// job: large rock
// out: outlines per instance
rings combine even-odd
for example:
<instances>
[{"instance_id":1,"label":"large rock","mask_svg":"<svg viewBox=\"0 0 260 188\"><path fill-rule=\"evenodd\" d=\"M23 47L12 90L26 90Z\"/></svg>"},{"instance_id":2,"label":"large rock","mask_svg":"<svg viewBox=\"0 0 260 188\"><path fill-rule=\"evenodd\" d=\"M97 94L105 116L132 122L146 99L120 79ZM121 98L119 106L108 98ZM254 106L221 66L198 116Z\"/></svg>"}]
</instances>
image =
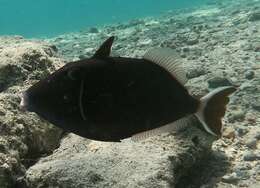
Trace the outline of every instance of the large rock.
<instances>
[{"instance_id":1,"label":"large rock","mask_svg":"<svg viewBox=\"0 0 260 188\"><path fill-rule=\"evenodd\" d=\"M143 141L135 142L128 139L120 143L111 143L91 141L84 139L73 134L69 135L63 139L59 148L50 156L43 158L26 172L26 180L28 188L61 187L67 188L94 187L98 188L105 187L127 187L131 188L136 187L154 188L165 187L173 187L177 184L179 179L188 173L192 169L193 165L200 163L205 156L209 153L213 139L206 133L194 127L188 127L185 131L168 135L155 136Z\"/></svg>"},{"instance_id":2,"label":"large rock","mask_svg":"<svg viewBox=\"0 0 260 188\"><path fill-rule=\"evenodd\" d=\"M55 52L51 46L45 43L25 40L19 37L1 37L0 40L0 188L14 187L18 178L24 174L27 167L36 162L37 158L43 154L49 153L58 146L60 137L62 132L48 123L38 118L35 114L22 112L19 108L19 93L33 83L55 70L55 66L59 66L63 63L58 59L54 57Z\"/></svg>"},{"instance_id":3,"label":"large rock","mask_svg":"<svg viewBox=\"0 0 260 188\"><path fill-rule=\"evenodd\" d=\"M26 40L19 38L5 37L1 37L0 40L0 92L4 90L13 85L21 85L23 81L28 80L38 80L55 70L55 66L60 66L62 62L58 59L53 57L55 53L55 47L39 41L32 41ZM54 60L57 63L53 64Z\"/></svg>"}]
</instances>

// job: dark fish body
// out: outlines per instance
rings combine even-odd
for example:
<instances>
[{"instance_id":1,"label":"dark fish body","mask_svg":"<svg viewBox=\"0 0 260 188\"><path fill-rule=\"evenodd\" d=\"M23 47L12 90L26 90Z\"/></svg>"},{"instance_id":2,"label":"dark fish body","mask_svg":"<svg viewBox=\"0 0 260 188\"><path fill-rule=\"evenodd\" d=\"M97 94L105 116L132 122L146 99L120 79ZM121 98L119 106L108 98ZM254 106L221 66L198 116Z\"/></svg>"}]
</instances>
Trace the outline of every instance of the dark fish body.
<instances>
[{"instance_id":1,"label":"dark fish body","mask_svg":"<svg viewBox=\"0 0 260 188\"><path fill-rule=\"evenodd\" d=\"M113 57L109 56L112 41L107 40L92 58L70 63L55 72L45 79L40 81L28 89L23 95L22 104L27 110L35 112L40 116L55 125L65 130L93 140L110 141L119 141L139 133L155 129L197 112L200 105L200 101L192 97L185 88L171 73L161 66L151 61L144 59Z\"/></svg>"},{"instance_id":2,"label":"dark fish body","mask_svg":"<svg viewBox=\"0 0 260 188\"><path fill-rule=\"evenodd\" d=\"M131 136L137 133L156 128L176 120L188 114L196 112L198 105L198 101L189 95L186 89L169 73L162 68L155 64L143 59L119 58L113 58L109 57L101 60L92 58L89 62L80 61L66 66L49 77L33 86L27 91L28 95L32 102L31 111L35 112L55 125L84 137L97 140L110 140L117 141ZM80 102L85 115L85 119L80 109ZM82 100L78 99L82 91ZM74 79L70 74L77 74ZM60 78L61 71L64 75ZM68 73L70 70L75 72ZM60 77L56 79L56 75Z\"/></svg>"}]
</instances>

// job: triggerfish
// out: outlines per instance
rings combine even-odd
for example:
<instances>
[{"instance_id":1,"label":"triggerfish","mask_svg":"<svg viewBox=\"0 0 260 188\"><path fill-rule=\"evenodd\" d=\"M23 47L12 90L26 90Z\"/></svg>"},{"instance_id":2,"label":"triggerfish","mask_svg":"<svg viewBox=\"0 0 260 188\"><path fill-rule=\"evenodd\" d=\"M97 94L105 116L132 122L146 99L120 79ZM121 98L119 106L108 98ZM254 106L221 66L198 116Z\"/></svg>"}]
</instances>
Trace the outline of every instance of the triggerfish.
<instances>
[{"instance_id":1,"label":"triggerfish","mask_svg":"<svg viewBox=\"0 0 260 188\"><path fill-rule=\"evenodd\" d=\"M210 134L217 136L221 136L222 128L222 118L225 113L227 104L229 100L228 96L236 90L233 86L217 88L202 98L198 99L189 94L188 90L184 86L187 80L177 53L173 49L157 48L148 50L142 58L112 57L110 55L112 44L115 37L110 37L101 46L91 58L68 63L44 79L39 81L21 94L21 101L20 106L24 109L36 113L44 119L66 131L71 132L86 138L101 141L119 141L130 137L134 138L143 137L164 132L170 132L178 127L192 123L195 116L200 121L206 131Z\"/></svg>"}]
</instances>

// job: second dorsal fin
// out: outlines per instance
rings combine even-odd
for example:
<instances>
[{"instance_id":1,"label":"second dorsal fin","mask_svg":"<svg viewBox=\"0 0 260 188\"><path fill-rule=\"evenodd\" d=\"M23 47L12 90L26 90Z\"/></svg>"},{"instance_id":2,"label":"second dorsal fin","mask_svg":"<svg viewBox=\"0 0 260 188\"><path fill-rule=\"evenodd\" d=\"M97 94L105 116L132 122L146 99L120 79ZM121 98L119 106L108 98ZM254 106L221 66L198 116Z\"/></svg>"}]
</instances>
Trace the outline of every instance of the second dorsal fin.
<instances>
[{"instance_id":1,"label":"second dorsal fin","mask_svg":"<svg viewBox=\"0 0 260 188\"><path fill-rule=\"evenodd\" d=\"M113 36L112 36L106 40L100 47L96 52L93 57L96 58L104 58L109 56L111 52L111 48L115 37Z\"/></svg>"},{"instance_id":2,"label":"second dorsal fin","mask_svg":"<svg viewBox=\"0 0 260 188\"><path fill-rule=\"evenodd\" d=\"M145 59L157 64L165 69L169 72L183 85L185 85L187 81L186 75L185 72L182 67L179 59L177 54L174 50L167 48L155 48L149 50L145 53L144 58Z\"/></svg>"}]
</instances>

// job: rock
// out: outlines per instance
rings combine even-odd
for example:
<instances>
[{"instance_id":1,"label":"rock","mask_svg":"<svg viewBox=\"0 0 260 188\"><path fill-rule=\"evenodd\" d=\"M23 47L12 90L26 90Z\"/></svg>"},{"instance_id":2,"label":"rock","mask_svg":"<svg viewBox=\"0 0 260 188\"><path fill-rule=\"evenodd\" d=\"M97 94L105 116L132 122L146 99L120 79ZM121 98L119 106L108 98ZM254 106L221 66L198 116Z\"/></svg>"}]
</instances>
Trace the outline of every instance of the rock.
<instances>
[{"instance_id":1,"label":"rock","mask_svg":"<svg viewBox=\"0 0 260 188\"><path fill-rule=\"evenodd\" d=\"M228 118L229 121L232 122L239 121L243 121L245 119L245 115L246 113L241 109L235 109L237 110L233 110Z\"/></svg>"},{"instance_id":2,"label":"rock","mask_svg":"<svg viewBox=\"0 0 260 188\"><path fill-rule=\"evenodd\" d=\"M190 38L186 41L187 45L194 45L198 43L199 42L198 38Z\"/></svg>"},{"instance_id":3,"label":"rock","mask_svg":"<svg viewBox=\"0 0 260 188\"><path fill-rule=\"evenodd\" d=\"M258 183L254 183L247 188L259 188L260 186L260 182L256 182Z\"/></svg>"},{"instance_id":4,"label":"rock","mask_svg":"<svg viewBox=\"0 0 260 188\"><path fill-rule=\"evenodd\" d=\"M235 131L232 127L228 127L226 128L225 128L222 134L223 137L230 139L234 139L235 137Z\"/></svg>"},{"instance_id":5,"label":"rock","mask_svg":"<svg viewBox=\"0 0 260 188\"><path fill-rule=\"evenodd\" d=\"M260 42L255 42L257 43L253 43L252 46L252 50L255 52L260 52Z\"/></svg>"},{"instance_id":6,"label":"rock","mask_svg":"<svg viewBox=\"0 0 260 188\"><path fill-rule=\"evenodd\" d=\"M256 138L253 138L246 140L245 145L250 148L256 148L257 143L257 139Z\"/></svg>"},{"instance_id":7,"label":"rock","mask_svg":"<svg viewBox=\"0 0 260 188\"><path fill-rule=\"evenodd\" d=\"M186 75L188 79L190 79L198 77L205 74L206 73L204 69L202 68L200 68L196 67L196 68L189 70Z\"/></svg>"},{"instance_id":8,"label":"rock","mask_svg":"<svg viewBox=\"0 0 260 188\"><path fill-rule=\"evenodd\" d=\"M159 24L155 22L157 21L150 20L152 21L149 21L148 20L146 21L142 19L133 19L135 20L131 20L129 23L129 25L130 27L140 25L145 25L146 24L148 25Z\"/></svg>"},{"instance_id":9,"label":"rock","mask_svg":"<svg viewBox=\"0 0 260 188\"><path fill-rule=\"evenodd\" d=\"M215 88L225 86L232 86L232 84L229 80L229 79L223 77L219 77L217 76L215 77L214 77L208 80L209 89L210 88Z\"/></svg>"},{"instance_id":10,"label":"rock","mask_svg":"<svg viewBox=\"0 0 260 188\"><path fill-rule=\"evenodd\" d=\"M54 71L55 67L51 62L55 59L53 56L54 53L53 48L41 42L34 42L23 40L19 41L16 45L13 38L4 37L0 39L0 43L6 43L5 47L0 53L0 88L2 91L12 85L21 83L27 79L40 79L45 76L51 71Z\"/></svg>"},{"instance_id":11,"label":"rock","mask_svg":"<svg viewBox=\"0 0 260 188\"><path fill-rule=\"evenodd\" d=\"M252 12L249 16L248 20L254 22L255 21L259 21L260 19L260 12Z\"/></svg>"},{"instance_id":12,"label":"rock","mask_svg":"<svg viewBox=\"0 0 260 188\"><path fill-rule=\"evenodd\" d=\"M0 182L1 188L10 188L14 187L15 183L15 175L25 174L25 168L21 165L22 164L15 159L15 158L10 156L10 154L3 154L1 151L0 154Z\"/></svg>"},{"instance_id":13,"label":"rock","mask_svg":"<svg viewBox=\"0 0 260 188\"><path fill-rule=\"evenodd\" d=\"M86 55L81 55L78 57L80 60L85 59L88 57Z\"/></svg>"},{"instance_id":14,"label":"rock","mask_svg":"<svg viewBox=\"0 0 260 188\"><path fill-rule=\"evenodd\" d=\"M243 156L244 161L254 161L258 159L259 157L254 153L250 151L246 151Z\"/></svg>"},{"instance_id":15,"label":"rock","mask_svg":"<svg viewBox=\"0 0 260 188\"><path fill-rule=\"evenodd\" d=\"M250 71L250 70L245 73L245 78L249 80L253 79L255 74L254 75L254 71Z\"/></svg>"},{"instance_id":16,"label":"rock","mask_svg":"<svg viewBox=\"0 0 260 188\"><path fill-rule=\"evenodd\" d=\"M226 183L230 183L234 184L237 183L238 179L239 181L239 178L235 172L234 172L230 174L228 174L222 177L222 181Z\"/></svg>"},{"instance_id":17,"label":"rock","mask_svg":"<svg viewBox=\"0 0 260 188\"><path fill-rule=\"evenodd\" d=\"M89 33L99 33L99 32L98 28L94 27L92 27L89 29Z\"/></svg>"},{"instance_id":18,"label":"rock","mask_svg":"<svg viewBox=\"0 0 260 188\"><path fill-rule=\"evenodd\" d=\"M182 49L182 53L185 53L190 52L190 48L186 47L185 47L183 48Z\"/></svg>"},{"instance_id":19,"label":"rock","mask_svg":"<svg viewBox=\"0 0 260 188\"><path fill-rule=\"evenodd\" d=\"M241 137L248 133L248 131L247 127L246 127L242 125L237 125L235 128L237 132L237 135Z\"/></svg>"},{"instance_id":20,"label":"rock","mask_svg":"<svg viewBox=\"0 0 260 188\"><path fill-rule=\"evenodd\" d=\"M89 55L94 54L95 49L93 48L85 48L84 51L85 54Z\"/></svg>"},{"instance_id":21,"label":"rock","mask_svg":"<svg viewBox=\"0 0 260 188\"><path fill-rule=\"evenodd\" d=\"M252 183L250 181L246 180L247 181L242 181L242 179L240 179L240 182L236 185L239 187L247 187L245 188L250 187L248 186Z\"/></svg>"},{"instance_id":22,"label":"rock","mask_svg":"<svg viewBox=\"0 0 260 188\"><path fill-rule=\"evenodd\" d=\"M251 165L249 164L251 163L245 162L241 163L239 163L234 166L234 170L235 172L240 171L247 171L252 169Z\"/></svg>"},{"instance_id":23,"label":"rock","mask_svg":"<svg viewBox=\"0 0 260 188\"><path fill-rule=\"evenodd\" d=\"M147 39L143 40L140 40L138 43L139 45L145 47L143 46L147 46L151 45L152 41L151 39Z\"/></svg>"},{"instance_id":24,"label":"rock","mask_svg":"<svg viewBox=\"0 0 260 188\"><path fill-rule=\"evenodd\" d=\"M252 103L252 108L255 110L260 112L260 101L254 101L256 102ZM258 98L258 100L259 100L259 99Z\"/></svg>"},{"instance_id":25,"label":"rock","mask_svg":"<svg viewBox=\"0 0 260 188\"><path fill-rule=\"evenodd\" d=\"M1 88L0 97L0 177L0 188L14 187L16 179L24 174L26 168L37 161L37 158L43 154L49 153L58 146L61 134L61 130L38 118L35 114L22 112L19 108L19 104L20 100L18 96L20 92L36 81L40 78L45 76L55 69L55 66L61 64L61 62L58 58L54 57L55 52L53 50L47 43L30 41L18 38L6 37L0 37L0 45L5 44L4 49L0 51L0 71L2 75L0 77ZM52 63L54 62L58 63L55 65Z\"/></svg>"},{"instance_id":26,"label":"rock","mask_svg":"<svg viewBox=\"0 0 260 188\"><path fill-rule=\"evenodd\" d=\"M90 141L71 134L62 141L59 149L55 151L52 155L42 159L28 170L25 178L28 188L41 187L62 187L67 186L72 187L140 187L169 187L173 186L177 183L179 178L186 174L202 157L206 155L212 139L207 135L192 127L183 132L174 135L164 135L156 136L140 142L134 142L127 140L120 143L110 143ZM193 137L199 138L195 144L193 141Z\"/></svg>"},{"instance_id":27,"label":"rock","mask_svg":"<svg viewBox=\"0 0 260 188\"><path fill-rule=\"evenodd\" d=\"M256 132L254 138L257 138L255 139L260 140L260 132Z\"/></svg>"},{"instance_id":28,"label":"rock","mask_svg":"<svg viewBox=\"0 0 260 188\"><path fill-rule=\"evenodd\" d=\"M19 79L22 79L21 71L20 68L14 65L3 63L1 63L0 66L0 92L4 90L10 85L15 82ZM15 77L12 76L15 75Z\"/></svg>"}]
</instances>

